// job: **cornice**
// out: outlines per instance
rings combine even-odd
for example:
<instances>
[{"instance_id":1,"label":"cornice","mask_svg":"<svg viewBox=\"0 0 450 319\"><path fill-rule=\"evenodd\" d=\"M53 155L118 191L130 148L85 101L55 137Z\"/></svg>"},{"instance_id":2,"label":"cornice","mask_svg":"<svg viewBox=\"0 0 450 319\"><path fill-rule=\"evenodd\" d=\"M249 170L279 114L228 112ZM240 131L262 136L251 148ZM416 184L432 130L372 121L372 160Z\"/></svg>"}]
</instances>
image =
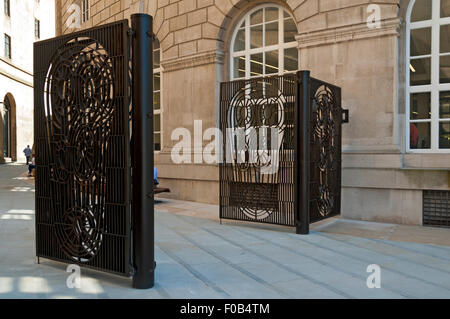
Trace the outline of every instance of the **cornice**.
<instances>
[{"instance_id":1,"label":"cornice","mask_svg":"<svg viewBox=\"0 0 450 319\"><path fill-rule=\"evenodd\" d=\"M186 57L178 58L167 60L163 60L161 63L165 72L169 72L174 71L181 69L193 68L193 67L210 64L224 64L224 54L220 52L214 51L209 51L211 52L202 53Z\"/></svg>"},{"instance_id":2,"label":"cornice","mask_svg":"<svg viewBox=\"0 0 450 319\"><path fill-rule=\"evenodd\" d=\"M26 70L25 69L18 66L10 61L10 60L0 57L0 61L17 70L26 74L30 76L33 76L33 73Z\"/></svg>"},{"instance_id":3,"label":"cornice","mask_svg":"<svg viewBox=\"0 0 450 319\"><path fill-rule=\"evenodd\" d=\"M7 72L0 70L0 76L3 76L20 83L30 87L33 88L33 83L19 78Z\"/></svg>"}]
</instances>

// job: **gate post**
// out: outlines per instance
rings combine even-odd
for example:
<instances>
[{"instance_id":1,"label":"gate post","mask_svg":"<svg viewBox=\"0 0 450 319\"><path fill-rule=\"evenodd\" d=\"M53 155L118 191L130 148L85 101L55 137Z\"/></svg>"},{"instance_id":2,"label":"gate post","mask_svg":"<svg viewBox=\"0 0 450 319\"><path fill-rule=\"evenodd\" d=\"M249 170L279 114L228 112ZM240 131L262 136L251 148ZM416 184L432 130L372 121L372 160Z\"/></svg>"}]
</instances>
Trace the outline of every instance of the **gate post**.
<instances>
[{"instance_id":1,"label":"gate post","mask_svg":"<svg viewBox=\"0 0 450 319\"><path fill-rule=\"evenodd\" d=\"M132 43L132 70L133 74L132 93L132 102L134 110L133 126L132 131L134 143L133 147L134 157L132 180L133 203L133 245L134 249L133 260L135 271L133 278L133 288L144 289L153 287L155 263L154 256L154 210L153 187L153 168L154 164L153 151L153 90L152 23L152 16L145 14L133 14L131 17L133 34Z\"/></svg>"},{"instance_id":2,"label":"gate post","mask_svg":"<svg viewBox=\"0 0 450 319\"><path fill-rule=\"evenodd\" d=\"M297 202L300 197L300 205L297 204L298 210L296 213L298 219L296 222L296 233L305 235L309 233L309 206L310 156L310 102L309 90L310 88L310 71L298 71L297 76L299 83L297 87L297 117L296 121L298 124L297 132L299 133L300 146L298 147L297 154L300 154L300 158L296 162L297 166L300 165L297 169L297 181L300 185L297 188Z\"/></svg>"}]
</instances>

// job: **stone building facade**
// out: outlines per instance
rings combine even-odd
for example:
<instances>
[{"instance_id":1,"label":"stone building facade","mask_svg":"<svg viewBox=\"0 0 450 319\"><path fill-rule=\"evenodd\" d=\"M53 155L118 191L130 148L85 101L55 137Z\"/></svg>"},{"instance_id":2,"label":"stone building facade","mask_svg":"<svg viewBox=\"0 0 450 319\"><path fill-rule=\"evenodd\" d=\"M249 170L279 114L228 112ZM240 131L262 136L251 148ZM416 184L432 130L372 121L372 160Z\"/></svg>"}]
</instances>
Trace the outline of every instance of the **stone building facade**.
<instances>
[{"instance_id":1,"label":"stone building facade","mask_svg":"<svg viewBox=\"0 0 450 319\"><path fill-rule=\"evenodd\" d=\"M446 0L163 0L89 0L89 17L80 27L85 28L128 18L134 13L144 12L154 16L154 32L160 44L161 63L158 67L161 84L160 114L161 148L154 154L161 184L171 188L173 198L212 203L217 203L219 196L219 166L204 164L175 164L171 159L171 149L178 142L171 139L171 132L180 126L194 132L194 120L202 120L203 129L217 126L218 116L219 85L222 81L259 74L258 64L271 60L269 50L260 49L265 58L260 60L257 54L242 40L244 62L239 70L239 55L234 61L237 37L252 37L258 33L258 28L253 29L253 19L268 32L263 41L270 41L270 8L278 8L282 13L273 19L281 21L276 29L282 39L282 31L292 30L287 21L292 18L297 29L292 41L273 44L279 58L285 56L284 62L276 62L280 73L287 69L288 47L296 47L298 70L311 70L312 76L340 86L343 94L343 107L350 110L350 123L343 127L342 215L348 218L410 224L422 224L424 191L450 191L450 160L449 147L445 140L450 130L444 111L449 107L447 78L448 74L447 52L450 2ZM70 17L69 6L80 1L59 0L57 12L57 32L63 34L75 31L64 22ZM257 59L245 62L248 57ZM258 17L264 11L265 18ZM202 152L195 148L193 153Z\"/></svg>"},{"instance_id":2,"label":"stone building facade","mask_svg":"<svg viewBox=\"0 0 450 319\"><path fill-rule=\"evenodd\" d=\"M25 157L22 151L26 146L33 145L33 42L55 36L55 0L3 0L0 4L0 37L1 41L0 54L0 163L7 161L25 161Z\"/></svg>"}]
</instances>

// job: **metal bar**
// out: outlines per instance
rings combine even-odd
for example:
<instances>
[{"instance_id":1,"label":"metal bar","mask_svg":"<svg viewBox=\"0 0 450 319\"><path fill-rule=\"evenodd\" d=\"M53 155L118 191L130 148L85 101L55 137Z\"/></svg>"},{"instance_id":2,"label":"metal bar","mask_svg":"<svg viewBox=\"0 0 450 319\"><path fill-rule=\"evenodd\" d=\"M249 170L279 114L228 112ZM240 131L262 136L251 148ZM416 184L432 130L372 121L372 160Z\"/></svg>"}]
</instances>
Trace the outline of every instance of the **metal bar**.
<instances>
[{"instance_id":1,"label":"metal bar","mask_svg":"<svg viewBox=\"0 0 450 319\"><path fill-rule=\"evenodd\" d=\"M40 193L40 184L39 186L40 179L37 174L38 166L36 165L35 170L35 184L37 189L35 195L35 206L36 210L35 223L35 256L37 264L40 264L39 255L40 251L39 236L38 230L39 222L40 205L39 201ZM37 91L35 83L34 92L34 96L33 103L34 101L33 123L33 127L34 139L33 143L35 146L35 153L37 148L39 148L39 139L42 138L40 131L40 127L42 119L40 117L41 108L37 109L37 106L39 106L39 99L38 97L41 92ZM38 82L37 78L38 72L39 59L40 59L38 52L40 48L33 44L33 69L34 83ZM35 158L35 164L39 164L41 164L39 159ZM0 104L4 104L1 101Z\"/></svg>"},{"instance_id":2,"label":"metal bar","mask_svg":"<svg viewBox=\"0 0 450 319\"><path fill-rule=\"evenodd\" d=\"M309 187L310 159L309 161L310 151L310 96L309 98L310 71L301 71L297 73L300 83L298 87L299 91L297 95L298 97L298 103L300 106L299 112L300 116L300 129L299 127L300 135L300 169L301 173L300 186L301 199L299 215L299 219L296 225L296 234L309 234L309 194L310 192Z\"/></svg>"},{"instance_id":3,"label":"metal bar","mask_svg":"<svg viewBox=\"0 0 450 319\"><path fill-rule=\"evenodd\" d=\"M301 169L300 152L301 140L300 142L301 134L301 109L302 104L300 99L301 85L301 73L299 70L296 75L295 91L295 98L293 114L294 116L294 157L293 161L294 175L294 191L293 195L294 207L294 216L296 229L296 233L299 234L300 232L301 200L302 198L300 193L301 189L300 183L301 181Z\"/></svg>"},{"instance_id":4,"label":"metal bar","mask_svg":"<svg viewBox=\"0 0 450 319\"><path fill-rule=\"evenodd\" d=\"M153 151L153 70L152 47L152 17L146 14L133 14L131 18L133 31L132 54L133 86L132 97L134 110L133 133L134 140L133 191L133 208L134 226L133 233L135 273L133 279L133 288L142 289L153 288L155 263L154 256L154 210L153 187L153 168L154 164Z\"/></svg>"}]
</instances>

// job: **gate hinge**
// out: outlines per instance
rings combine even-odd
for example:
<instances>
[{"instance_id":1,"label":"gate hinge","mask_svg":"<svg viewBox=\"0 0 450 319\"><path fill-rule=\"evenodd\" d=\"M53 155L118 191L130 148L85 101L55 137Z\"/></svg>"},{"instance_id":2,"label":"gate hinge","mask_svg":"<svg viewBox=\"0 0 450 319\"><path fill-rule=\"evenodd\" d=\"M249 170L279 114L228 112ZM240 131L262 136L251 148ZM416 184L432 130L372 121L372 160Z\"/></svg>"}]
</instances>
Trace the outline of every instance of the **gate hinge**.
<instances>
[{"instance_id":1,"label":"gate hinge","mask_svg":"<svg viewBox=\"0 0 450 319\"><path fill-rule=\"evenodd\" d=\"M129 266L130 267L129 272L129 276L134 276L135 272L135 269L131 263Z\"/></svg>"},{"instance_id":2,"label":"gate hinge","mask_svg":"<svg viewBox=\"0 0 450 319\"><path fill-rule=\"evenodd\" d=\"M155 34L148 32L146 32L146 35L152 39L152 41L156 41L157 39ZM132 37L135 33L135 31L131 28L129 28L128 33L127 31L128 36Z\"/></svg>"},{"instance_id":3,"label":"gate hinge","mask_svg":"<svg viewBox=\"0 0 450 319\"><path fill-rule=\"evenodd\" d=\"M342 109L342 118L341 123L349 123L349 110L347 109Z\"/></svg>"}]
</instances>

